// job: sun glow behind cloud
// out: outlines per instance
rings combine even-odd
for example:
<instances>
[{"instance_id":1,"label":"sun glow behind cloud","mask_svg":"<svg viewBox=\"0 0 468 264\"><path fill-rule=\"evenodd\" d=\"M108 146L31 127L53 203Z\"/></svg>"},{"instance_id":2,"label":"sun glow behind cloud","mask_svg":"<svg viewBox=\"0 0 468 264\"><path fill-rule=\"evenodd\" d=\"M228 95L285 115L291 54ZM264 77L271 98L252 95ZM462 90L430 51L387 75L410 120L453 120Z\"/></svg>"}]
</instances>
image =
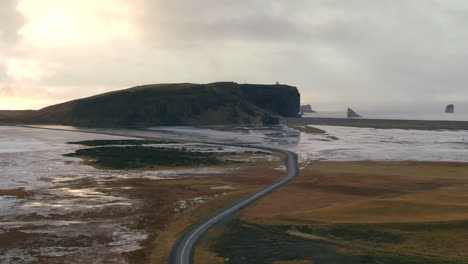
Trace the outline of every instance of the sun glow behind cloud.
<instances>
[{"instance_id":1,"label":"sun glow behind cloud","mask_svg":"<svg viewBox=\"0 0 468 264\"><path fill-rule=\"evenodd\" d=\"M28 59L27 60L21 59L13 59L8 61L7 65L7 69L6 73L15 80L19 81L23 81L27 80L32 81L36 81L41 79L45 77L53 75L55 66L53 63L48 62L44 63L38 60Z\"/></svg>"},{"instance_id":2,"label":"sun glow behind cloud","mask_svg":"<svg viewBox=\"0 0 468 264\"><path fill-rule=\"evenodd\" d=\"M67 46L82 45L86 45L109 42L114 40L123 39L133 39L137 38L138 32L137 28L131 24L132 8L129 1L117 0L101 0L97 1L75 0L22 0L18 6L18 10L25 16L27 23L19 30L19 35L23 38L24 42L32 46L42 48L53 48Z\"/></svg>"},{"instance_id":3,"label":"sun glow behind cloud","mask_svg":"<svg viewBox=\"0 0 468 264\"><path fill-rule=\"evenodd\" d=\"M415 108L414 103L430 106L464 101L466 105L468 77L465 73L468 57L466 46L468 42L468 2L460 0L396 0L392 1L328 0L307 1L301 0L280 1L276 0L206 0L198 1L176 0L0 0L0 105L15 106L6 97L60 100L68 100L135 85L165 82L206 82L229 80L241 82L272 83L278 81L296 86L300 89L304 103L311 103L321 110L342 109L344 103L370 109L405 104Z\"/></svg>"},{"instance_id":4,"label":"sun glow behind cloud","mask_svg":"<svg viewBox=\"0 0 468 264\"><path fill-rule=\"evenodd\" d=\"M85 79L93 78L86 75L89 68L89 74L98 75L99 69L91 68L96 65L96 61L105 61L108 56L114 56L112 51L140 42L140 29L134 22L135 6L132 1L120 0L18 0L14 8L22 18L22 22L16 30L18 41L11 45L8 50L0 49L0 109L37 109L53 103L108 90L110 85L86 86L91 91L79 93L86 90L75 82L77 75ZM63 76L71 85L56 84L51 78ZM0 48L3 44L0 37ZM79 71L85 69L85 74Z\"/></svg>"},{"instance_id":5,"label":"sun glow behind cloud","mask_svg":"<svg viewBox=\"0 0 468 264\"><path fill-rule=\"evenodd\" d=\"M3 110L19 110L38 109L51 104L58 103L58 101L45 99L18 97L14 96L10 97L6 97L2 96L1 98L0 96L0 109Z\"/></svg>"}]
</instances>

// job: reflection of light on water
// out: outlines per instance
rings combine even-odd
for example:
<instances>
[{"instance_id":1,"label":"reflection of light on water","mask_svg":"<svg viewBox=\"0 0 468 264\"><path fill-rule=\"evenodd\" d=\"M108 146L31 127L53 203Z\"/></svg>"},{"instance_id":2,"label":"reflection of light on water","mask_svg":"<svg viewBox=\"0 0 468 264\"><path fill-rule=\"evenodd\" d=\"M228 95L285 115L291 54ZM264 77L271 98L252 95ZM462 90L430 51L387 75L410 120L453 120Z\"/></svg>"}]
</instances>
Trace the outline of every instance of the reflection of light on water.
<instances>
[{"instance_id":1,"label":"reflection of light on water","mask_svg":"<svg viewBox=\"0 0 468 264\"><path fill-rule=\"evenodd\" d=\"M4 223L0 227L0 233L15 228L22 228L21 232L42 234L45 239L52 239L55 244L44 243L49 245L35 249L26 247L21 251L14 249L7 252L0 250L0 263L7 263L17 255L25 259L21 262L18 257L12 263L31 263L37 256L67 256L71 254L79 254L84 257L90 252L103 256L113 251L112 259L121 252L128 252L140 248L139 241L147 237L144 232L126 228L123 224L131 222L130 219L122 218L132 214L140 205L140 201L108 194L106 189L88 188L79 188L81 182L89 186L105 185L122 179L141 178L157 179L183 177L194 175L208 175L225 174L236 169L214 168L179 169L154 171L99 170L80 164L80 159L61 156L83 146L65 144L65 142L98 139L128 139L124 137L119 137L50 130L44 130L19 127L0 127L0 155L0 171L0 183L3 188L14 189L24 187L34 195L19 200L15 197L0 196L0 220ZM73 238L87 233L91 237L107 237L111 234L112 241L101 243L95 243L82 247L77 253L74 247L66 247L71 250L65 250L60 245L63 239ZM183 144L184 147L199 151L238 152L251 151L245 148L225 147L220 149L208 144ZM53 221L71 217L74 221ZM123 186L114 188L127 190L133 187ZM39 221L46 218L49 221ZM19 217L25 221L18 221Z\"/></svg>"},{"instance_id":2,"label":"reflection of light on water","mask_svg":"<svg viewBox=\"0 0 468 264\"><path fill-rule=\"evenodd\" d=\"M196 127L157 127L151 128L145 131L145 133L179 139L216 142L229 143L258 144L263 142L278 143L296 143L299 138L299 132L282 125L275 126L251 126L247 127L243 126L224 127L218 126Z\"/></svg>"},{"instance_id":3,"label":"reflection of light on water","mask_svg":"<svg viewBox=\"0 0 468 264\"><path fill-rule=\"evenodd\" d=\"M52 213L57 214L67 214L71 212L80 212L85 209L98 209L111 206L125 206L129 207L132 206L132 202L126 198L108 195L104 193L99 192L92 188L73 189L64 187L62 188L52 188L43 190L29 200L21 204L17 209L26 212L32 213L33 212L39 215L47 215ZM60 211L55 210L60 207ZM35 201L34 199L38 199L40 201Z\"/></svg>"},{"instance_id":4,"label":"reflection of light on water","mask_svg":"<svg viewBox=\"0 0 468 264\"><path fill-rule=\"evenodd\" d=\"M327 131L327 134L337 137L340 140L322 141L326 135L302 133L300 144L285 147L299 153L302 160L327 160L350 161L364 160L387 161L412 160L423 161L439 161L468 162L467 147L464 142L468 139L468 131L433 131L411 130L359 128L330 126L313 126Z\"/></svg>"},{"instance_id":5,"label":"reflection of light on water","mask_svg":"<svg viewBox=\"0 0 468 264\"><path fill-rule=\"evenodd\" d=\"M59 189L55 189L55 190L70 194L74 196L81 197L95 198L106 197L104 194L104 193L96 191L95 189L89 188L78 189L64 188L57 188ZM115 197L111 197L107 196L107 198L117 198Z\"/></svg>"},{"instance_id":6,"label":"reflection of light on water","mask_svg":"<svg viewBox=\"0 0 468 264\"><path fill-rule=\"evenodd\" d=\"M391 161L406 160L431 161L447 161L468 162L468 157L465 153L468 147L468 131L433 131L411 130L361 128L330 126L312 126L325 130L327 134L312 134L295 131L291 133L291 129L283 126L274 126L272 127L236 127L212 128L174 127L156 128L146 131L146 135L158 136L162 130L168 135L179 139L190 140L220 141L269 146L279 146L297 152L300 156L300 161L304 162L312 160L335 160L342 161L375 160ZM332 136L339 139L335 141Z\"/></svg>"},{"instance_id":7,"label":"reflection of light on water","mask_svg":"<svg viewBox=\"0 0 468 264\"><path fill-rule=\"evenodd\" d=\"M134 251L140 248L139 242L149 237L144 232L140 232L128 229L128 227L120 226L112 232L113 241L108 244L114 248L110 249L115 252L123 253L124 252L129 252Z\"/></svg>"},{"instance_id":8,"label":"reflection of light on water","mask_svg":"<svg viewBox=\"0 0 468 264\"><path fill-rule=\"evenodd\" d=\"M0 223L0 229L4 227L13 228L23 227L21 232L31 234L39 234L41 238L45 238L44 242L33 248L24 247L8 249L1 251L0 258L0 263L13 263L15 264L32 263L39 257L49 257L72 256L73 261L68 260L63 263L99 263L87 261L87 258L102 258L103 263L112 259L118 261L113 263L127 263L119 253L130 252L139 249L139 242L147 238L147 234L142 231L132 230L122 224L114 223L112 221L99 219L98 221L22 221L4 223ZM54 241L59 242L59 238L72 239L80 235L80 240L85 239L90 239L92 235L101 236L110 235L111 240L98 243L91 239L89 244L78 246L62 246L61 244L55 245L50 243ZM25 227L34 227L28 231ZM94 234L89 232L97 229Z\"/></svg>"},{"instance_id":9,"label":"reflection of light on water","mask_svg":"<svg viewBox=\"0 0 468 264\"><path fill-rule=\"evenodd\" d=\"M64 226L76 224L84 224L87 222L79 221L75 221L53 220L48 220L46 221L20 221L4 222L0 222L0 227L4 227L15 228L23 226ZM43 232L43 231L35 229L36 230L22 230L22 232L28 233Z\"/></svg>"},{"instance_id":10,"label":"reflection of light on water","mask_svg":"<svg viewBox=\"0 0 468 264\"><path fill-rule=\"evenodd\" d=\"M0 213L1 213L0 217L6 214L6 212L10 212L14 210L15 206L16 206L21 202L14 196L0 196Z\"/></svg>"},{"instance_id":11,"label":"reflection of light on water","mask_svg":"<svg viewBox=\"0 0 468 264\"><path fill-rule=\"evenodd\" d=\"M110 181L122 178L130 178L124 171L100 171L88 166L79 165L80 159L65 157L61 155L72 152L81 146L64 144L69 141L75 141L97 139L121 139L126 137L118 137L49 130L43 130L20 127L0 127L0 185L2 189L15 189L24 187L28 191L33 191L32 196L22 199L12 196L0 196L0 232L4 233L15 228L21 228L21 232L41 234L44 243L38 241L32 248L27 242L23 248L0 249L0 263L11 263L18 264L35 262L38 256L46 256L53 257L80 254L76 259L76 263L89 263L85 261L80 262L81 258L90 254L102 255L111 250L125 252L129 249L139 249L139 240L145 237L139 230L127 230L127 237L113 235L112 239L122 239L122 241L112 240L116 245L94 243L80 247L62 247L64 239L75 238L79 236L100 237L107 237L116 230L122 230L121 224L126 223L129 219L119 218L85 218L86 222L81 216L90 212L100 214L105 208L111 208L113 213L124 212L131 214L138 202L130 199L110 195L99 191L93 188L71 188L64 185L82 179L97 184L101 181ZM59 220L70 217L74 220L68 221ZM134 240L130 239L132 233L135 233ZM135 172L131 177L139 177Z\"/></svg>"},{"instance_id":12,"label":"reflection of light on water","mask_svg":"<svg viewBox=\"0 0 468 264\"><path fill-rule=\"evenodd\" d=\"M363 119L384 119L407 120L421 120L444 121L468 121L468 109L461 109L459 106L454 114L448 114L444 113L444 109L440 109L422 112L416 112L412 111L404 112L378 112L360 111L356 109L359 114L363 116ZM303 115L303 117L326 118L347 118L347 114L345 110L341 112L327 112L307 113Z\"/></svg>"},{"instance_id":13,"label":"reflection of light on water","mask_svg":"<svg viewBox=\"0 0 468 264\"><path fill-rule=\"evenodd\" d=\"M178 178L190 176L195 175L217 175L215 174L222 175L239 169L241 168L197 168L193 169L184 169L164 170L146 171L142 177L150 179L157 179L172 178L176 177Z\"/></svg>"},{"instance_id":14,"label":"reflection of light on water","mask_svg":"<svg viewBox=\"0 0 468 264\"><path fill-rule=\"evenodd\" d=\"M79 215L89 212L98 212L105 208L109 208L131 212L138 201L106 194L94 188L71 188L65 185L79 180L98 184L121 179L138 178L158 179L211 174L225 174L236 168L226 169L200 168L153 171L135 171L101 170L79 164L79 159L62 157L63 154L72 152L81 146L56 143L61 142L97 139L123 139L118 137L49 130L33 130L28 128L8 127L0 127L0 184L6 188L28 187L36 190L34 196L23 199L0 196L0 205L1 219L5 224L0 226L0 231L15 227L39 226L42 228L24 229L24 232L41 232L59 237L75 237L84 233L108 235L112 233L112 241L105 245L100 245L102 252L118 251L125 252L136 249L140 240L146 236L138 231L125 229L121 224L129 220L123 219L101 219L103 222L68 223L60 225L52 221L16 221L17 216L33 215L50 218L71 213ZM131 137L140 136L157 138L163 136L179 139L230 142L270 146L278 146L292 150L300 154L301 161L321 160L427 160L468 161L467 148L468 133L464 131L435 131L389 130L320 126L327 134L312 134L302 133L283 126L272 127L216 127L207 129L201 128L156 128L152 130L100 129L99 132L117 134ZM0 262L7 263L8 256L17 255L29 260L21 263L30 263L36 253L22 252L14 249L4 254L0 254ZM44 254L61 254L61 247L43 247ZM204 151L215 146L203 144L191 144L192 149ZM240 148L223 147L223 151L245 151ZM82 248L83 252L99 249L94 248ZM276 169L285 170L284 166ZM338 137L334 141L331 136Z\"/></svg>"}]
</instances>

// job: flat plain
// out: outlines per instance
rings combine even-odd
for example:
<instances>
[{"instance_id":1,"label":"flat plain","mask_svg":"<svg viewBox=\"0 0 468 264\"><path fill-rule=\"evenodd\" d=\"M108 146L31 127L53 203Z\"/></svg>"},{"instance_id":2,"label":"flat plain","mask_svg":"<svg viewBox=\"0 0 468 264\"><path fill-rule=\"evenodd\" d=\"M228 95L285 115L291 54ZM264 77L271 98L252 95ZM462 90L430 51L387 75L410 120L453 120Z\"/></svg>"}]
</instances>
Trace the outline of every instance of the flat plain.
<instances>
[{"instance_id":1,"label":"flat plain","mask_svg":"<svg viewBox=\"0 0 468 264\"><path fill-rule=\"evenodd\" d=\"M302 174L289 185L272 194L245 211L240 218L219 228L199 247L197 263L394 263L410 264L417 263L468 263L468 163L432 162L406 162L312 162L301 172Z\"/></svg>"}]
</instances>

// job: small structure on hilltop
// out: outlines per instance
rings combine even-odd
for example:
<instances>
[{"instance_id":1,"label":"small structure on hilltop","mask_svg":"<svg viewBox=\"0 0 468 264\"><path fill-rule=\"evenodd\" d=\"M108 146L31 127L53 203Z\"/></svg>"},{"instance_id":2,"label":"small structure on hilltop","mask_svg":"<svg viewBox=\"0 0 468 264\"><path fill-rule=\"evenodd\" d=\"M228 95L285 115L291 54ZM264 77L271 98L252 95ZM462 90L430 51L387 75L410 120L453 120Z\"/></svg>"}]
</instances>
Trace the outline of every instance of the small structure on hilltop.
<instances>
[{"instance_id":1,"label":"small structure on hilltop","mask_svg":"<svg viewBox=\"0 0 468 264\"><path fill-rule=\"evenodd\" d=\"M360 115L355 112L355 111L350 108L348 108L347 113L347 117L350 118L356 118L361 117Z\"/></svg>"},{"instance_id":2,"label":"small structure on hilltop","mask_svg":"<svg viewBox=\"0 0 468 264\"><path fill-rule=\"evenodd\" d=\"M445 113L454 113L455 111L455 106L453 104L449 104L446 108Z\"/></svg>"}]
</instances>

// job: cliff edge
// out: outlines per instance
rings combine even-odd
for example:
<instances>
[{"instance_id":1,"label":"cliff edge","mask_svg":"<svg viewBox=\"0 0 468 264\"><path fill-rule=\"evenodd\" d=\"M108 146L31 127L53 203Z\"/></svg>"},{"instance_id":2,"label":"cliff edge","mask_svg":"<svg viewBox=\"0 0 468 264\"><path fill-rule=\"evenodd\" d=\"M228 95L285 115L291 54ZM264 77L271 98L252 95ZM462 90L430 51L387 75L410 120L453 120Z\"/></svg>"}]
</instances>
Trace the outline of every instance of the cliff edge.
<instances>
[{"instance_id":1,"label":"cliff edge","mask_svg":"<svg viewBox=\"0 0 468 264\"><path fill-rule=\"evenodd\" d=\"M35 111L23 112L15 118L4 120L4 122L44 124L52 124L95 127L130 127L175 125L210 125L233 124L273 124L278 123L278 117L297 117L299 112L300 95L296 87L285 85L273 85L239 84L232 82L221 82L208 84L194 84L190 83L145 85L107 93L54 105Z\"/></svg>"}]
</instances>

